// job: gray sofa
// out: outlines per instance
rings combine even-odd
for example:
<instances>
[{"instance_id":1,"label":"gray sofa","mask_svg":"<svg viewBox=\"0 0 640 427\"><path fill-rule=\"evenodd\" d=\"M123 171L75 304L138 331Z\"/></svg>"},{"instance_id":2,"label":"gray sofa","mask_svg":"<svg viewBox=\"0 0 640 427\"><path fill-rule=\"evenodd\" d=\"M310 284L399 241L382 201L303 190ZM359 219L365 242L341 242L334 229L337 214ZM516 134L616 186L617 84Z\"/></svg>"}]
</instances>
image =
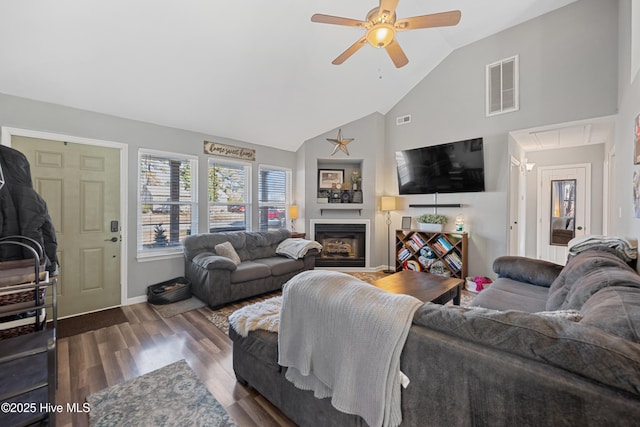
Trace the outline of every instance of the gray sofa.
<instances>
[{"instance_id":1,"label":"gray sofa","mask_svg":"<svg viewBox=\"0 0 640 427\"><path fill-rule=\"evenodd\" d=\"M276 249L280 243L292 235L287 229L265 232L255 232L237 231L202 234L187 236L184 241L185 275L191 282L192 293L214 309L225 304L279 289L288 279L303 271L315 268L315 257L319 252L315 249L308 251L301 259L292 259L276 254ZM230 258L218 255L214 246L229 241L240 258L240 264L236 265Z\"/></svg>"},{"instance_id":2,"label":"gray sofa","mask_svg":"<svg viewBox=\"0 0 640 427\"><path fill-rule=\"evenodd\" d=\"M499 277L490 288L481 292L474 301L475 307L467 308L426 303L417 311L401 356L401 369L412 381L402 392L403 426L636 426L640 416L640 276L612 253L594 250L585 252L570 260L566 267L527 258L503 257L496 260L494 267ZM300 426L361 426L365 423L360 417L339 412L331 406L329 399L316 399L311 392L298 389L285 379L285 369L277 364L278 334L261 330L253 331L244 339L231 327L229 334L233 342L233 366L239 382L253 387ZM570 310L583 316L580 321L571 321L561 316ZM545 315L537 311L553 311Z\"/></svg>"}]
</instances>

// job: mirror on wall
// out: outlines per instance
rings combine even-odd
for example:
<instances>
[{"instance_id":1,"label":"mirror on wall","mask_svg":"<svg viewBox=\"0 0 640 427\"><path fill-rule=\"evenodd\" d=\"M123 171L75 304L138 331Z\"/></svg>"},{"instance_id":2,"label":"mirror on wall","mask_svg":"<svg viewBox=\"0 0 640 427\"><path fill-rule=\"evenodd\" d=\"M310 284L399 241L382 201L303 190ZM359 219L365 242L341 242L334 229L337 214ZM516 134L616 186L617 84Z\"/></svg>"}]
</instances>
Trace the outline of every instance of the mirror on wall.
<instances>
[{"instance_id":1,"label":"mirror on wall","mask_svg":"<svg viewBox=\"0 0 640 427\"><path fill-rule=\"evenodd\" d=\"M557 245L566 246L569 241L575 237L575 211L576 179L569 179L565 180L551 180L551 215L550 245Z\"/></svg>"}]
</instances>

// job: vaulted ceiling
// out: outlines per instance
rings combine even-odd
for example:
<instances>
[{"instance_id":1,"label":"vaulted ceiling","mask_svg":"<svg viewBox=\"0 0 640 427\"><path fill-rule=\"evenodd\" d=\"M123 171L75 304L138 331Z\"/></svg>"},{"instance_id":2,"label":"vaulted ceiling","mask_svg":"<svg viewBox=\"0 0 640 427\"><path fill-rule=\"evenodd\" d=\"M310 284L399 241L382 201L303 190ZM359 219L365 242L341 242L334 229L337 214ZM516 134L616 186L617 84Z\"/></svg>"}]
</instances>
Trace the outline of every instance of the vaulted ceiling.
<instances>
[{"instance_id":1,"label":"vaulted ceiling","mask_svg":"<svg viewBox=\"0 0 640 427\"><path fill-rule=\"evenodd\" d=\"M364 34L362 29L314 23L309 20L315 12L364 20L369 10L378 5L375 0L326 1L278 0L55 0L0 0L0 92L77 108L294 151L306 140L374 112L386 113L453 50L570 3L576 0L400 0L396 11L399 18L460 9L463 15L458 26L402 32L396 36L409 59L409 64L397 70L385 52L367 45L340 66L331 65L331 61Z\"/></svg>"}]
</instances>

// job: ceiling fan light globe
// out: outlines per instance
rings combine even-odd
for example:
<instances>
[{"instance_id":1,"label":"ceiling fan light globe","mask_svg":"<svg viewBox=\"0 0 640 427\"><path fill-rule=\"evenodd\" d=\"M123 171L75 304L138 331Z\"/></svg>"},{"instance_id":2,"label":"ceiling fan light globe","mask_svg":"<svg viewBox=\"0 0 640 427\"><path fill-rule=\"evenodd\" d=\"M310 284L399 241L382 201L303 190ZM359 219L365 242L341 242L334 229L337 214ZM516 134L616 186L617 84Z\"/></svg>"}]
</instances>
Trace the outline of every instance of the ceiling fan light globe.
<instances>
[{"instance_id":1,"label":"ceiling fan light globe","mask_svg":"<svg viewBox=\"0 0 640 427\"><path fill-rule=\"evenodd\" d=\"M395 36L395 30L393 26L385 23L380 23L375 25L367 31L366 36L367 42L373 46L373 47L380 48L386 47L393 40Z\"/></svg>"}]
</instances>

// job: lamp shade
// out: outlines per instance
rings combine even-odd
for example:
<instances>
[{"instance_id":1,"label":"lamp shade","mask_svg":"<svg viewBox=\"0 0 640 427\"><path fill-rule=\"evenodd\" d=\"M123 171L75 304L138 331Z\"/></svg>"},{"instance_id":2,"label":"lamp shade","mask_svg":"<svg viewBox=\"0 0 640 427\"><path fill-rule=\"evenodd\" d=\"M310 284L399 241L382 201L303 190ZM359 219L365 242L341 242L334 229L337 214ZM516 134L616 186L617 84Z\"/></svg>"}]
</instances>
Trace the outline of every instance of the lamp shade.
<instances>
[{"instance_id":1,"label":"lamp shade","mask_svg":"<svg viewBox=\"0 0 640 427\"><path fill-rule=\"evenodd\" d=\"M392 196L382 196L381 199L381 210L384 211L392 211L396 209L396 197Z\"/></svg>"},{"instance_id":2,"label":"lamp shade","mask_svg":"<svg viewBox=\"0 0 640 427\"><path fill-rule=\"evenodd\" d=\"M290 219L297 219L299 214L298 207L297 205L290 205L289 208L289 215Z\"/></svg>"}]
</instances>

